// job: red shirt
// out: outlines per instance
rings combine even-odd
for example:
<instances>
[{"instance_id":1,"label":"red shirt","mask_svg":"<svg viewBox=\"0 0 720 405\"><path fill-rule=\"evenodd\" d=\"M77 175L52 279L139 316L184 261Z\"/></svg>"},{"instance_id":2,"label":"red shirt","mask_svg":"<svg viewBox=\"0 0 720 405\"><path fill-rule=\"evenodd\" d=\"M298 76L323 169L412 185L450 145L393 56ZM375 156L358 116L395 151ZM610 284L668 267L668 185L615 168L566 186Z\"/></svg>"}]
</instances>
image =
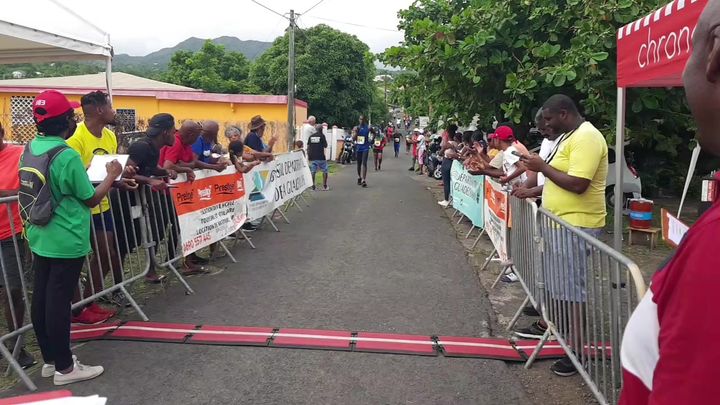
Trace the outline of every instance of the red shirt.
<instances>
[{"instance_id":1,"label":"red shirt","mask_svg":"<svg viewBox=\"0 0 720 405\"><path fill-rule=\"evenodd\" d=\"M716 321L718 292L720 288L720 257L715 253L720 245L720 201L716 201L712 207L692 226L670 261L653 276L650 288L635 310L625 330L622 347L623 387L619 403L623 405L700 404L715 403L720 396L720 386L717 382L720 349L715 345L720 339L720 324Z\"/></svg>"},{"instance_id":2,"label":"red shirt","mask_svg":"<svg viewBox=\"0 0 720 405\"><path fill-rule=\"evenodd\" d=\"M24 148L18 145L6 144L4 149L0 153L0 190L15 190L19 189L19 176L18 172L20 159L23 152ZM11 230L7 207L3 204L0 204L0 240L4 240L14 236ZM18 208L18 204L15 202L11 204L11 208L14 226L14 230L16 234L22 232L22 222Z\"/></svg>"},{"instance_id":3,"label":"red shirt","mask_svg":"<svg viewBox=\"0 0 720 405\"><path fill-rule=\"evenodd\" d=\"M183 145L179 132L176 130L175 137L175 143L171 146L164 146L160 151L159 167L163 167L165 162L169 161L174 164L181 162L189 163L194 161L195 157L192 149L192 145Z\"/></svg>"}]
</instances>

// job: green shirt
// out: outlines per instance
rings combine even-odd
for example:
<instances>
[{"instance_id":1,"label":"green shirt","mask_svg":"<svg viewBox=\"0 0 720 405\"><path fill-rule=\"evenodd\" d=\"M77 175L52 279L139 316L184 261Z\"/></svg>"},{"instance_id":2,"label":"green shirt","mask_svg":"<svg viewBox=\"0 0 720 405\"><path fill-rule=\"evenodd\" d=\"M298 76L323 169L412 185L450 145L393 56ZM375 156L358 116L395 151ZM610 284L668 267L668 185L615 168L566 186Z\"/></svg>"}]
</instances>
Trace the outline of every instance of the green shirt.
<instances>
[{"instance_id":1,"label":"green shirt","mask_svg":"<svg viewBox=\"0 0 720 405\"><path fill-rule=\"evenodd\" d=\"M90 241L90 228L91 216L90 209L83 202L93 197L95 191L89 180L80 156L75 150L68 148L56 156L49 170L50 174L49 178L52 194L59 202L50 222L44 226L37 226L25 222L25 234L32 252L42 257L55 258L77 258L85 256L91 252ZM40 155L57 146L67 144L62 138L53 136L38 136L30 144L31 152L36 156Z\"/></svg>"}]
</instances>

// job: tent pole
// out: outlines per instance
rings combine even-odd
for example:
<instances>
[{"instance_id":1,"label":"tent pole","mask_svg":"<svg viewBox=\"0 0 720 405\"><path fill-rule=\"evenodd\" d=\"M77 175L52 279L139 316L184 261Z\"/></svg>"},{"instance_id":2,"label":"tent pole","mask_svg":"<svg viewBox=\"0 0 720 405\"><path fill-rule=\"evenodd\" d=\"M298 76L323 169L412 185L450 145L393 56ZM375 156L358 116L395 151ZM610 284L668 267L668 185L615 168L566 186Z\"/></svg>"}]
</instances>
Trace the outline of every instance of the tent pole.
<instances>
[{"instance_id":1,"label":"tent pole","mask_svg":"<svg viewBox=\"0 0 720 405\"><path fill-rule=\"evenodd\" d=\"M113 100L112 89L112 60L113 54L112 47L110 53L106 59L106 83L107 93L109 97L111 104ZM109 34L106 35L108 46L110 46L110 38Z\"/></svg>"},{"instance_id":2,"label":"tent pole","mask_svg":"<svg viewBox=\"0 0 720 405\"><path fill-rule=\"evenodd\" d=\"M694 175L697 162L701 149L700 143L696 143L696 145L692 153L690 164L688 170L684 187L683 192L677 214L677 218L680 219L682 211L689 187L692 180L693 175Z\"/></svg>"},{"instance_id":3,"label":"tent pole","mask_svg":"<svg viewBox=\"0 0 720 405\"><path fill-rule=\"evenodd\" d=\"M618 86L617 91L617 109L616 126L615 167L616 175L615 177L616 181L614 193L614 237L614 247L618 252L622 252L623 240L623 186L623 166L622 162L624 158L624 135L625 119L626 89Z\"/></svg>"}]
</instances>

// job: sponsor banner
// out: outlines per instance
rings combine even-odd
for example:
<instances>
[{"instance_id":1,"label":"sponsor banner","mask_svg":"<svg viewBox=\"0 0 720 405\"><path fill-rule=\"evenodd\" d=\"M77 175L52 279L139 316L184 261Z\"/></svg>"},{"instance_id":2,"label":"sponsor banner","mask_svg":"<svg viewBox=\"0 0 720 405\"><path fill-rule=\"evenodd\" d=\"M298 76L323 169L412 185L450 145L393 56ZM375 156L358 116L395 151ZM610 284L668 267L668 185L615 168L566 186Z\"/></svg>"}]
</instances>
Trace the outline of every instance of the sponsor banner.
<instances>
[{"instance_id":1,"label":"sponsor banner","mask_svg":"<svg viewBox=\"0 0 720 405\"><path fill-rule=\"evenodd\" d=\"M454 160L451 169L451 194L453 202L453 207L469 218L475 227L484 228L484 213L484 176L472 176L459 161Z\"/></svg>"},{"instance_id":2,"label":"sponsor banner","mask_svg":"<svg viewBox=\"0 0 720 405\"><path fill-rule=\"evenodd\" d=\"M247 211L249 220L256 220L272 213L275 208L281 207L284 203L297 196L312 185L312 179L307 160L301 151L276 155L274 160L257 166L243 176L248 189L248 204Z\"/></svg>"},{"instance_id":3,"label":"sponsor banner","mask_svg":"<svg viewBox=\"0 0 720 405\"><path fill-rule=\"evenodd\" d=\"M485 177L485 197L484 228L491 240L501 261L508 261L507 243L508 201L508 195L503 186L487 177Z\"/></svg>"},{"instance_id":4,"label":"sponsor banner","mask_svg":"<svg viewBox=\"0 0 720 405\"><path fill-rule=\"evenodd\" d=\"M183 176L173 182L173 187L168 190L172 196L178 218L182 251L185 256L211 244L219 241L237 231L246 220L246 194L243 176L237 172L232 166L220 173L209 170L200 170L195 172L195 180L191 183L185 181Z\"/></svg>"}]
</instances>

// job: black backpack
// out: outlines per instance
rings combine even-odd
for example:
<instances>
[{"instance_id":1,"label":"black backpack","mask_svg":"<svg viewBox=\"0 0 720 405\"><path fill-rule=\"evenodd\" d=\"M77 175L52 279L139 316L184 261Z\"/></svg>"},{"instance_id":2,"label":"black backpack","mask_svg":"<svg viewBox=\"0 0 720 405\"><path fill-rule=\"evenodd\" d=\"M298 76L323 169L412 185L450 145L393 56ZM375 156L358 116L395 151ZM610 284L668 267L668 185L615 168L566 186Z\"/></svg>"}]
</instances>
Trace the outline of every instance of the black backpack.
<instances>
[{"instance_id":1,"label":"black backpack","mask_svg":"<svg viewBox=\"0 0 720 405\"><path fill-rule=\"evenodd\" d=\"M48 179L50 175L50 166L57 155L69 147L65 145L57 146L38 156L33 156L28 143L22 156L19 171L20 188L18 194L19 212L24 223L29 223L38 226L46 226L52 218L58 203L53 196Z\"/></svg>"}]
</instances>

